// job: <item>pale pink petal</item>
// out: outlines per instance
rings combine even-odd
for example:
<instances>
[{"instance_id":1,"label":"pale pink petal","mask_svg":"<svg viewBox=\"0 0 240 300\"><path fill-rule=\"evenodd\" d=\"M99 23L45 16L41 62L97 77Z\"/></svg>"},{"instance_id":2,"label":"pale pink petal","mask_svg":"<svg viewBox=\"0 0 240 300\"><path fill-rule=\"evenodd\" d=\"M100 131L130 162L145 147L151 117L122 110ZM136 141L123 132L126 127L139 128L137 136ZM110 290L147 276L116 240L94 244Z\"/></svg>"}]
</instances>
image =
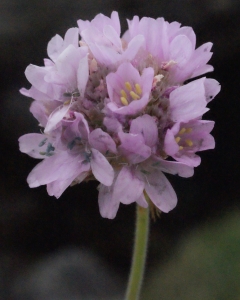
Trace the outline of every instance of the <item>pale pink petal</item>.
<instances>
[{"instance_id":1,"label":"pale pink petal","mask_svg":"<svg viewBox=\"0 0 240 300\"><path fill-rule=\"evenodd\" d=\"M138 200L143 192L144 186L144 182L139 179L136 177L134 172L128 167L124 166L119 173L119 174L114 185L113 195L113 199L115 199L124 204L129 204Z\"/></svg>"},{"instance_id":2,"label":"pale pink petal","mask_svg":"<svg viewBox=\"0 0 240 300\"><path fill-rule=\"evenodd\" d=\"M108 152L115 153L117 152L115 143L108 133L104 132L102 129L98 128L97 128L90 133L89 138L89 142L91 146L99 151L103 154L105 154Z\"/></svg>"},{"instance_id":3,"label":"pale pink petal","mask_svg":"<svg viewBox=\"0 0 240 300\"><path fill-rule=\"evenodd\" d=\"M88 57L86 56L80 60L77 72L77 81L78 91L83 98L85 90L87 83L89 75Z\"/></svg>"},{"instance_id":4,"label":"pale pink petal","mask_svg":"<svg viewBox=\"0 0 240 300\"><path fill-rule=\"evenodd\" d=\"M205 78L207 79L204 82L205 90L205 94L207 102L209 102L214 99L215 96L220 92L221 88L219 82L214 79L209 78Z\"/></svg>"},{"instance_id":5,"label":"pale pink petal","mask_svg":"<svg viewBox=\"0 0 240 300\"><path fill-rule=\"evenodd\" d=\"M115 30L112 26L108 25L104 27L103 32L104 34L113 45L117 47L117 49L122 49L122 45L121 40L118 33Z\"/></svg>"},{"instance_id":6,"label":"pale pink petal","mask_svg":"<svg viewBox=\"0 0 240 300\"><path fill-rule=\"evenodd\" d=\"M141 35L136 35L129 43L127 49L123 52L122 57L122 61L126 60L131 61L134 59L141 46L143 45L144 41L145 41L143 36Z\"/></svg>"},{"instance_id":7,"label":"pale pink petal","mask_svg":"<svg viewBox=\"0 0 240 300\"><path fill-rule=\"evenodd\" d=\"M67 113L72 104L71 101L69 104L65 105L61 105L54 110L49 117L47 124L44 131L45 133L53 130L59 126L61 124L59 124L65 116Z\"/></svg>"},{"instance_id":8,"label":"pale pink petal","mask_svg":"<svg viewBox=\"0 0 240 300\"><path fill-rule=\"evenodd\" d=\"M59 54L59 50L62 48L63 44L63 39L60 35L56 34L49 42L47 47L47 51L48 55L54 62L56 58L57 58Z\"/></svg>"},{"instance_id":9,"label":"pale pink petal","mask_svg":"<svg viewBox=\"0 0 240 300\"><path fill-rule=\"evenodd\" d=\"M52 99L48 96L37 89L33 86L28 90L24 88L21 88L20 91L21 94L26 96L29 97L34 98L32 99L38 100L45 101L43 100L51 101Z\"/></svg>"},{"instance_id":10,"label":"pale pink petal","mask_svg":"<svg viewBox=\"0 0 240 300\"><path fill-rule=\"evenodd\" d=\"M66 180L71 177L77 173L79 174L83 171L81 169L84 158L80 156L73 156L69 155L67 151L62 151L51 156L45 159L34 168L29 175L27 179L28 183L31 188L36 187L50 183L57 180ZM88 164L83 164L84 172L91 166Z\"/></svg>"},{"instance_id":11,"label":"pale pink petal","mask_svg":"<svg viewBox=\"0 0 240 300\"><path fill-rule=\"evenodd\" d=\"M177 35L173 40L170 45L170 59L175 60L173 61L177 62L177 67L182 68L180 67L184 66L191 56L193 50L191 41L189 40L187 36L183 35Z\"/></svg>"},{"instance_id":12,"label":"pale pink petal","mask_svg":"<svg viewBox=\"0 0 240 300\"><path fill-rule=\"evenodd\" d=\"M101 216L106 218L111 219L115 218L117 212L119 207L120 202L112 197L112 187L105 186L102 184L100 184L99 187L99 193L98 198L99 208Z\"/></svg>"},{"instance_id":13,"label":"pale pink petal","mask_svg":"<svg viewBox=\"0 0 240 300\"><path fill-rule=\"evenodd\" d=\"M178 88L171 92L169 98L170 102L171 114L171 119L175 122L186 122L193 119L201 117L208 110L206 107L205 89L204 85L205 77L200 79L196 80Z\"/></svg>"},{"instance_id":14,"label":"pale pink petal","mask_svg":"<svg viewBox=\"0 0 240 300\"><path fill-rule=\"evenodd\" d=\"M173 155L179 151L179 146L176 141L175 138L173 131L168 129L165 136L164 143L164 150L167 154L172 156Z\"/></svg>"},{"instance_id":15,"label":"pale pink petal","mask_svg":"<svg viewBox=\"0 0 240 300\"><path fill-rule=\"evenodd\" d=\"M79 177L79 172L81 172L81 170L77 168L71 177L62 179L63 180L57 180L47 184L47 191L50 196L54 196L57 198L59 198L65 190L68 188L77 176L78 180L77 182L80 183L89 175L89 172L85 172L82 170L82 172L80 176ZM80 178L81 176L81 180Z\"/></svg>"},{"instance_id":16,"label":"pale pink petal","mask_svg":"<svg viewBox=\"0 0 240 300\"><path fill-rule=\"evenodd\" d=\"M159 161L159 167L163 172L175 175L178 175L185 178L192 177L194 173L194 168L185 164L173 161L169 161L160 159L156 160ZM156 168L157 166L157 161L155 164Z\"/></svg>"},{"instance_id":17,"label":"pale pink petal","mask_svg":"<svg viewBox=\"0 0 240 300\"><path fill-rule=\"evenodd\" d=\"M162 211L166 213L173 209L176 206L177 202L177 197L175 192L171 185L167 179L161 171L155 170L155 171L148 175L147 177L147 181L145 185L145 188L146 192L153 203Z\"/></svg>"},{"instance_id":18,"label":"pale pink petal","mask_svg":"<svg viewBox=\"0 0 240 300\"><path fill-rule=\"evenodd\" d=\"M103 154L102 154L97 150L92 148L91 150L92 154L90 163L93 174L98 181L107 186L109 186L112 184L114 177L114 171L112 167L108 161Z\"/></svg>"},{"instance_id":19,"label":"pale pink petal","mask_svg":"<svg viewBox=\"0 0 240 300\"><path fill-rule=\"evenodd\" d=\"M145 114L145 115L139 117L135 119L131 122L130 131L130 133L137 134L142 134L144 138L145 142L147 146L152 147L156 145L158 138L158 131L156 123L154 118L150 116Z\"/></svg>"},{"instance_id":20,"label":"pale pink petal","mask_svg":"<svg viewBox=\"0 0 240 300\"><path fill-rule=\"evenodd\" d=\"M119 132L119 136L121 143L121 144L118 148L120 152L130 163L135 164L139 163L145 160L150 157L151 153L151 148L145 144L145 142L143 136L139 134L128 134L123 132Z\"/></svg>"},{"instance_id":21,"label":"pale pink petal","mask_svg":"<svg viewBox=\"0 0 240 300\"><path fill-rule=\"evenodd\" d=\"M142 207L147 208L148 206L148 204L145 198L144 194L140 194L142 195L136 200L136 203Z\"/></svg>"},{"instance_id":22,"label":"pale pink petal","mask_svg":"<svg viewBox=\"0 0 240 300\"><path fill-rule=\"evenodd\" d=\"M19 143L20 151L27 154L32 157L41 159L45 158L44 154L40 154L45 152L45 149L49 141L48 142L48 137L42 134L32 133L21 136L19 139Z\"/></svg>"}]
</instances>

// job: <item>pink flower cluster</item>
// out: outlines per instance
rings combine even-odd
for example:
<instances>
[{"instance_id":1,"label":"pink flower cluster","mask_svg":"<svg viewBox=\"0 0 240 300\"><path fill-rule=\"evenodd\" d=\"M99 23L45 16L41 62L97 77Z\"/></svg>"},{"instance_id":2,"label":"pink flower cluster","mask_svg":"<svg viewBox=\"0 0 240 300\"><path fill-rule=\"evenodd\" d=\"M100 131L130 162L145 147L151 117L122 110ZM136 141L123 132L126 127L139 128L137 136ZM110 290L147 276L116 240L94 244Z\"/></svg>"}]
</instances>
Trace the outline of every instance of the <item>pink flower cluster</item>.
<instances>
[{"instance_id":1,"label":"pink flower cluster","mask_svg":"<svg viewBox=\"0 0 240 300\"><path fill-rule=\"evenodd\" d=\"M153 204L161 211L168 212L176 206L177 198L171 185L163 173L177 174L182 177L193 176L194 168L200 164L200 158L195 152L215 148L214 139L210 134L215 122L202 120L202 115L208 110L207 103L213 99L220 90L220 84L215 80L204 77L195 80L191 79L213 70L213 66L207 64L212 55L210 42L196 48L196 36L191 27L183 27L177 22L169 23L162 18L154 19L145 17L140 19L136 15L128 24L128 30L121 36L118 12L113 12L110 18L100 14L91 21L78 20L78 28L71 28L66 33L64 39L58 35L54 36L48 44L47 51L50 59L44 59L44 66L29 65L25 73L28 80L32 85L30 89L21 89L22 94L34 99L30 111L44 129L39 133L32 133L24 135L19 139L21 151L31 156L42 160L30 173L27 180L30 187L37 187L41 185L47 185L48 194L59 198L66 188L70 185L93 179L99 180L99 202L100 212L103 217L114 218L120 203L129 204L136 201L142 207L149 206L143 194L146 193Z\"/></svg>"}]
</instances>

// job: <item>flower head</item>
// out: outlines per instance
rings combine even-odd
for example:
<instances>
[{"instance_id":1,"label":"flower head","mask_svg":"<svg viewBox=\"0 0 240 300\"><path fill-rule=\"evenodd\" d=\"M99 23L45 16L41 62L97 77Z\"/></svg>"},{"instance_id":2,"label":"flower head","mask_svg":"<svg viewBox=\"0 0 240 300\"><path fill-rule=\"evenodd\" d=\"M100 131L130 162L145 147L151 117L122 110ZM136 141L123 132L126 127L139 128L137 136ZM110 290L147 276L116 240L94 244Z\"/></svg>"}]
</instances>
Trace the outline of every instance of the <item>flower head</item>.
<instances>
[{"instance_id":1,"label":"flower head","mask_svg":"<svg viewBox=\"0 0 240 300\"><path fill-rule=\"evenodd\" d=\"M219 82L205 77L195 80L191 79L213 70L212 66L207 64L211 56L211 42L196 48L196 35L191 27L183 27L177 22L169 23L162 18L155 19L134 17L128 24L128 29L122 38L118 13L113 11L110 18L100 14L91 21L78 21L79 28L70 28L63 39L58 34L50 40L47 49L49 59L45 59L42 67L31 65L27 67L25 74L32 86L29 90L21 89L21 93L34 99L30 110L43 129L40 133L23 135L19 140L21 151L31 156L42 160L30 173L27 180L31 188L46 184L49 195L60 196L68 186L87 180L95 179L99 181L99 205L101 216L109 218L114 218L121 203L126 204L137 202L140 206L147 207L149 203L144 198L145 193L155 207L164 212L168 212L176 206L177 195L164 173L177 174L182 177L193 176L194 168L200 164L200 158L196 152L214 148L214 139L210 133L214 125L213 121L202 120L203 114L208 110L207 105L220 91Z\"/></svg>"}]
</instances>

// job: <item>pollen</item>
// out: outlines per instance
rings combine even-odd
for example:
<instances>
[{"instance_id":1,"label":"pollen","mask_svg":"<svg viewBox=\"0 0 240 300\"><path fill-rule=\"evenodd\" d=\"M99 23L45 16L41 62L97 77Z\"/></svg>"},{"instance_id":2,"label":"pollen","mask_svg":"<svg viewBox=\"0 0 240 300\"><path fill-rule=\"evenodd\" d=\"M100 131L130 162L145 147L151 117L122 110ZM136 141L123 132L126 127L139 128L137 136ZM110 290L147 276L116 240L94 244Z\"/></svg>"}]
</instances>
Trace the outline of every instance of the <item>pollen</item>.
<instances>
[{"instance_id":1,"label":"pollen","mask_svg":"<svg viewBox=\"0 0 240 300\"><path fill-rule=\"evenodd\" d=\"M181 139L178 135L175 139L176 142L178 143Z\"/></svg>"},{"instance_id":2,"label":"pollen","mask_svg":"<svg viewBox=\"0 0 240 300\"><path fill-rule=\"evenodd\" d=\"M129 104L126 98L124 97L119 98L121 99L121 103L125 106L127 106Z\"/></svg>"},{"instance_id":3,"label":"pollen","mask_svg":"<svg viewBox=\"0 0 240 300\"><path fill-rule=\"evenodd\" d=\"M132 87L130 83L131 82L125 82L125 86L128 91L132 91Z\"/></svg>"},{"instance_id":4,"label":"pollen","mask_svg":"<svg viewBox=\"0 0 240 300\"><path fill-rule=\"evenodd\" d=\"M131 91L130 92L130 96L135 100L141 99L140 98L135 92Z\"/></svg>"},{"instance_id":5,"label":"pollen","mask_svg":"<svg viewBox=\"0 0 240 300\"><path fill-rule=\"evenodd\" d=\"M120 92L122 97L127 98L127 96L126 92L122 89Z\"/></svg>"},{"instance_id":6,"label":"pollen","mask_svg":"<svg viewBox=\"0 0 240 300\"><path fill-rule=\"evenodd\" d=\"M180 151L183 150L183 146L179 146L179 149Z\"/></svg>"},{"instance_id":7,"label":"pollen","mask_svg":"<svg viewBox=\"0 0 240 300\"><path fill-rule=\"evenodd\" d=\"M188 139L186 139L185 142L190 148L193 144L192 140Z\"/></svg>"},{"instance_id":8,"label":"pollen","mask_svg":"<svg viewBox=\"0 0 240 300\"><path fill-rule=\"evenodd\" d=\"M64 105L69 105L71 101L71 99L70 99L66 101L65 100Z\"/></svg>"},{"instance_id":9,"label":"pollen","mask_svg":"<svg viewBox=\"0 0 240 300\"><path fill-rule=\"evenodd\" d=\"M186 132L186 128L183 127L183 129L182 127L178 134L180 134L180 135L185 133Z\"/></svg>"},{"instance_id":10,"label":"pollen","mask_svg":"<svg viewBox=\"0 0 240 300\"><path fill-rule=\"evenodd\" d=\"M186 133L191 133L192 132L192 128L187 128L186 131Z\"/></svg>"},{"instance_id":11,"label":"pollen","mask_svg":"<svg viewBox=\"0 0 240 300\"><path fill-rule=\"evenodd\" d=\"M141 95L142 94L142 90L140 85L139 84L135 84L135 90L138 95Z\"/></svg>"}]
</instances>

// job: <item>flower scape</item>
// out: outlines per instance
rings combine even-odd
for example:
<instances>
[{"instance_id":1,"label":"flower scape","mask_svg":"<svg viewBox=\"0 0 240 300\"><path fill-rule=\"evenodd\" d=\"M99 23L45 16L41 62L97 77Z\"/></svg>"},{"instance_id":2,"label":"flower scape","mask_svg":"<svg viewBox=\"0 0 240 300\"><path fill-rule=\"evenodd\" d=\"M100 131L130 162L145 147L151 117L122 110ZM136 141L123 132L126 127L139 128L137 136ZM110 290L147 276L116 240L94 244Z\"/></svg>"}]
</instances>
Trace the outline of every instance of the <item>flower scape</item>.
<instances>
[{"instance_id":1,"label":"flower scape","mask_svg":"<svg viewBox=\"0 0 240 300\"><path fill-rule=\"evenodd\" d=\"M67 187L81 182L95 179L99 181L99 208L102 216L111 219L116 216L120 203L127 204L137 202L142 208L151 204L161 211L168 212L176 206L177 197L175 192L164 173L177 174L182 177L191 177L201 161L196 152L215 148L214 139L210 133L214 126L214 122L202 120L203 114L208 111L207 104L220 92L220 85L216 80L198 76L214 70L208 63L212 55L210 41L196 49L196 37L192 27L183 27L177 22L169 23L162 18L154 19L145 17L140 19L136 15L128 24L128 29L121 38L120 22L117 12L112 12L111 18L99 13L92 21L78 20L78 28L70 28L66 33L64 39L58 35L54 36L47 45L47 52L50 59L44 59L44 66L29 65L24 73L31 84L30 90L22 88L20 93L35 100L29 109L42 128L41 133L30 133L20 137L20 151L42 161L32 170L27 179L30 188L46 185L49 196L60 197ZM149 204L144 195L148 196Z\"/></svg>"}]
</instances>

